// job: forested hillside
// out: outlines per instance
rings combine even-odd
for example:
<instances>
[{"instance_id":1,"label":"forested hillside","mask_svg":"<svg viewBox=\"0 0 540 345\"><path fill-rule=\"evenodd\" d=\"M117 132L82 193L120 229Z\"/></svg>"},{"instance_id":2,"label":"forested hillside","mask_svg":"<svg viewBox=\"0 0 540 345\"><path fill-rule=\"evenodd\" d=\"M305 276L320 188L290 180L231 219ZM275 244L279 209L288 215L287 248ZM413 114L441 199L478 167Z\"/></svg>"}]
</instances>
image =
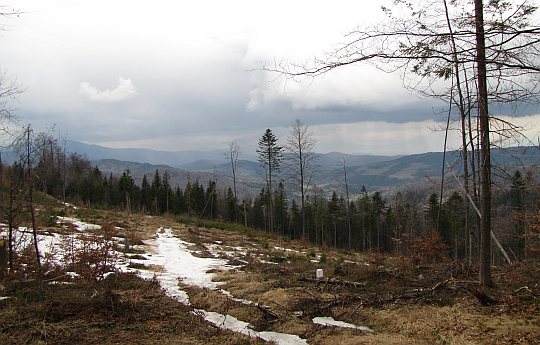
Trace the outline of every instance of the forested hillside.
<instances>
[{"instance_id":1,"label":"forested hillside","mask_svg":"<svg viewBox=\"0 0 540 345\"><path fill-rule=\"evenodd\" d=\"M184 215L236 223L292 239L303 239L318 245L395 254L413 253L417 241L428 240L443 245L437 255L459 261L471 260L478 248L474 213L465 213L465 202L458 183L448 174L442 200L439 195L439 180L436 167L441 153L432 153L402 157L394 160L355 167L347 167L347 186L340 170L325 176L326 183L317 184L316 178L305 192L304 208L302 209L300 196L293 183L279 178L288 174L285 168L277 173L276 184L271 194L262 177L244 180L239 172L237 176L238 186L235 194L232 176L222 176L217 174L188 172L170 167L106 160L95 165L83 156L73 153L65 156L61 147L45 134L36 136L36 149L32 157L35 189L67 202L94 207L144 213L153 215L166 214ZM497 213L494 232L506 250L511 252L515 259L523 260L536 244L536 240L525 241L531 228L524 223L525 215L533 214L539 197L539 185L536 168L538 149L531 147L494 150L494 161L500 162L500 172L494 192L494 208ZM25 161L6 168L4 175L10 188L29 182L25 178ZM359 171L388 180L395 179L400 188L382 191L363 184L362 175ZM497 262L504 259L495 251ZM453 171L454 176L461 171Z\"/></svg>"}]
</instances>

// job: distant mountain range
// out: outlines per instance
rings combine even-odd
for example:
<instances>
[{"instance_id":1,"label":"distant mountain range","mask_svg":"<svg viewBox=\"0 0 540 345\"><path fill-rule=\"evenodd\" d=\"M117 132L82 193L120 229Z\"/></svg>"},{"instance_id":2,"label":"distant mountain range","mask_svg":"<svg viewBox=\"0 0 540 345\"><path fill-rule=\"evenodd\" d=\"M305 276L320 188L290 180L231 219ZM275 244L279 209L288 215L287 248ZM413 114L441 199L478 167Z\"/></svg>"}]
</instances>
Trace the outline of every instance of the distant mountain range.
<instances>
[{"instance_id":1,"label":"distant mountain range","mask_svg":"<svg viewBox=\"0 0 540 345\"><path fill-rule=\"evenodd\" d=\"M128 168L138 184L145 173L150 180L157 169L161 173L168 171L171 183L183 186L189 181L198 181L205 184L211 179L217 180L222 189L232 186L232 176L230 164L225 158L223 151L185 151L171 152L143 149L114 149L70 141L67 150L85 155L105 173L120 174ZM346 154L333 152L325 154L317 154L317 168L311 183L327 190L341 190L343 185L343 160L347 166L348 182L353 193L357 192L363 184L370 190L390 189L394 190L410 184L420 184L431 179L439 180L441 173L443 152L433 152L403 156L387 156ZM512 174L517 169L540 165L540 150L536 147L515 147L513 148L492 150L492 162ZM241 193L258 193L264 185L264 172L260 166L255 155L244 155L238 162L237 180ZM446 154L447 170L451 169L457 174L461 174L461 151L451 151ZM290 179L283 171L282 179L286 185Z\"/></svg>"},{"instance_id":2,"label":"distant mountain range","mask_svg":"<svg viewBox=\"0 0 540 345\"><path fill-rule=\"evenodd\" d=\"M215 150L209 151L163 151L147 149L130 148L122 149L112 148L91 144L87 144L75 141L68 140L66 144L67 151L71 152L75 152L86 155L89 160L94 161L105 159L110 159L133 162L154 164L158 165L162 164L177 168L198 160L202 160L218 162L224 162L224 151ZM244 155L249 160L256 160L256 156Z\"/></svg>"}]
</instances>

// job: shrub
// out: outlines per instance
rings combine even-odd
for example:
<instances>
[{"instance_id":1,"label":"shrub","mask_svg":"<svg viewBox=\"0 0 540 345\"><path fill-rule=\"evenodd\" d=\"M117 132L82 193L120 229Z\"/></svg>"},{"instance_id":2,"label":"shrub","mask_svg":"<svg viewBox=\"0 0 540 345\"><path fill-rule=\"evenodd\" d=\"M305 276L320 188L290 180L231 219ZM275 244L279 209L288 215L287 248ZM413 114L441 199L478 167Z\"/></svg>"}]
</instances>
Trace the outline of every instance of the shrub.
<instances>
[{"instance_id":1,"label":"shrub","mask_svg":"<svg viewBox=\"0 0 540 345\"><path fill-rule=\"evenodd\" d=\"M111 224L104 224L101 228L83 233L77 233L72 230L72 233L64 236L62 245L63 251L63 262L66 270L78 273L83 280L95 281L103 279L105 273L116 271L116 264L119 258L117 244L113 237L117 235L117 229Z\"/></svg>"},{"instance_id":2,"label":"shrub","mask_svg":"<svg viewBox=\"0 0 540 345\"><path fill-rule=\"evenodd\" d=\"M442 242L438 233L434 231L431 231L419 237L412 239L410 245L410 252L413 264L419 264L434 263L443 261L447 258L445 254L449 247Z\"/></svg>"}]
</instances>

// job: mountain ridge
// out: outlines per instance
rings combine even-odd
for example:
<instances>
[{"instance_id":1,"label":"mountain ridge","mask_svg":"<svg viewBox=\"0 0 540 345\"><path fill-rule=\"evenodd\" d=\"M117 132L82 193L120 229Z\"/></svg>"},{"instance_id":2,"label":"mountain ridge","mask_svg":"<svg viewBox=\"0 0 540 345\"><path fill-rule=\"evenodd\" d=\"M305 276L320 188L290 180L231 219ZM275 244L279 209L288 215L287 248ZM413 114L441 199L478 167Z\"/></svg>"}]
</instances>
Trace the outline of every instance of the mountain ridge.
<instances>
[{"instance_id":1,"label":"mountain ridge","mask_svg":"<svg viewBox=\"0 0 540 345\"><path fill-rule=\"evenodd\" d=\"M371 190L396 190L405 186L426 183L434 185L441 175L442 152L429 152L393 158L386 156L384 160L356 165L351 165L347 162L348 183L353 193L357 193L362 185ZM169 172L172 184L177 184L182 187L189 181L198 180L203 184L212 179L219 179L218 184L222 190L232 186L232 176L230 163L223 159L221 164L213 164L220 162L211 160L201 160L188 163L180 168L163 165L154 165L147 163L140 163L112 160L93 161L103 172L108 173L120 174L126 169L130 169L136 182L140 182L144 173L149 179L156 170ZM525 167L538 167L540 163L540 150L535 147L516 147L507 149L492 149L493 164L507 170L509 174ZM252 195L259 192L265 186L264 179L264 171L257 162L242 159L238 161L237 178L237 184L242 192L248 192ZM343 178L343 168L338 166L339 162L327 163L319 167L313 177L312 186L322 187L326 191L342 189L344 183ZM458 163L453 169L455 174L461 174L461 151L448 151L446 155L447 166L454 162ZM291 184L289 176L284 174L278 176L289 190L294 190L294 185ZM448 171L448 166L444 168Z\"/></svg>"}]
</instances>

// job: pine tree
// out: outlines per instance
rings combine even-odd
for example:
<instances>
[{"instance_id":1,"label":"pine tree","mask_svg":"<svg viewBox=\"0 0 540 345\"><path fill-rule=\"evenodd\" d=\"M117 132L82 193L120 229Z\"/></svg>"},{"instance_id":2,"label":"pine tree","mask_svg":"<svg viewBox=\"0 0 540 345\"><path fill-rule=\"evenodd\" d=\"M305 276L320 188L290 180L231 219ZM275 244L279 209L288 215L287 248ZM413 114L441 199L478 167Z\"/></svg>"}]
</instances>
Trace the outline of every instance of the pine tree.
<instances>
[{"instance_id":1,"label":"pine tree","mask_svg":"<svg viewBox=\"0 0 540 345\"><path fill-rule=\"evenodd\" d=\"M285 192L283 182L282 184L281 180L276 191L274 194L274 216L277 233L285 234L288 229L288 204L287 197Z\"/></svg>"},{"instance_id":2,"label":"pine tree","mask_svg":"<svg viewBox=\"0 0 540 345\"><path fill-rule=\"evenodd\" d=\"M124 206L127 213L129 214L131 211L131 199L133 191L134 185L134 181L130 174L129 168L128 170L123 171L123 174L120 179L119 182L118 186L120 194L123 195L125 202Z\"/></svg>"},{"instance_id":3,"label":"pine tree","mask_svg":"<svg viewBox=\"0 0 540 345\"><path fill-rule=\"evenodd\" d=\"M277 144L277 139L270 129L267 129L263 136L259 139L257 152L259 156L259 162L266 172L267 188L271 196L273 192L272 184L273 178L273 174L279 170L283 157L283 148ZM270 232L274 232L273 211L273 205L272 198L269 196L268 201L269 228Z\"/></svg>"},{"instance_id":4,"label":"pine tree","mask_svg":"<svg viewBox=\"0 0 540 345\"><path fill-rule=\"evenodd\" d=\"M172 212L177 215L180 214L186 210L184 202L183 192L181 188L177 185L175 188L174 192L174 196L172 200Z\"/></svg>"},{"instance_id":5,"label":"pine tree","mask_svg":"<svg viewBox=\"0 0 540 345\"><path fill-rule=\"evenodd\" d=\"M294 198L291 203L291 207L289 213L289 237L292 239L298 238L297 237L300 232L301 228L301 221L302 223L300 212L298 206L295 201Z\"/></svg>"},{"instance_id":6,"label":"pine tree","mask_svg":"<svg viewBox=\"0 0 540 345\"><path fill-rule=\"evenodd\" d=\"M208 184L204 197L205 200L203 210L204 214L206 214L208 218L213 219L216 217L217 213L217 201L216 182L212 180L208 182Z\"/></svg>"},{"instance_id":7,"label":"pine tree","mask_svg":"<svg viewBox=\"0 0 540 345\"><path fill-rule=\"evenodd\" d=\"M376 238L377 247L377 251L381 251L381 217L385 207L385 203L380 192L376 191L371 197L372 205L372 211L374 226L375 226L377 239Z\"/></svg>"},{"instance_id":8,"label":"pine tree","mask_svg":"<svg viewBox=\"0 0 540 345\"><path fill-rule=\"evenodd\" d=\"M425 211L425 215L426 223L428 231L438 230L439 224L438 225L439 209L439 197L434 193L430 195L427 203Z\"/></svg>"},{"instance_id":9,"label":"pine tree","mask_svg":"<svg viewBox=\"0 0 540 345\"><path fill-rule=\"evenodd\" d=\"M332 224L333 235L332 242L334 247L337 247L337 235L338 225L340 214L340 204L339 199L336 192L334 191L328 203L328 213L331 226Z\"/></svg>"},{"instance_id":10,"label":"pine tree","mask_svg":"<svg viewBox=\"0 0 540 345\"><path fill-rule=\"evenodd\" d=\"M226 220L233 222L236 218L236 207L237 209L236 200L234 194L231 188L229 187L227 191L226 200L226 211L225 216Z\"/></svg>"},{"instance_id":11,"label":"pine tree","mask_svg":"<svg viewBox=\"0 0 540 345\"><path fill-rule=\"evenodd\" d=\"M152 209L154 210L154 214L158 214L160 211L159 205L159 201L161 186L161 179L159 173L160 172L156 169L152 183L151 187L152 205Z\"/></svg>"},{"instance_id":12,"label":"pine tree","mask_svg":"<svg viewBox=\"0 0 540 345\"><path fill-rule=\"evenodd\" d=\"M141 185L141 208L143 212L144 212L151 209L152 196L150 184L148 182L146 174L143 177Z\"/></svg>"},{"instance_id":13,"label":"pine tree","mask_svg":"<svg viewBox=\"0 0 540 345\"><path fill-rule=\"evenodd\" d=\"M449 248L453 248L453 258L456 262L461 257L465 257L466 253L466 248L465 241L466 243L465 222L465 203L462 194L456 191L455 190L444 204L444 205L440 219L440 226L439 226L441 238L448 246ZM459 256L461 251L463 255Z\"/></svg>"},{"instance_id":14,"label":"pine tree","mask_svg":"<svg viewBox=\"0 0 540 345\"><path fill-rule=\"evenodd\" d=\"M169 213L170 197L172 193L171 188L169 181L169 175L168 171L165 171L162 178L159 190L159 208L161 213Z\"/></svg>"},{"instance_id":15,"label":"pine tree","mask_svg":"<svg viewBox=\"0 0 540 345\"><path fill-rule=\"evenodd\" d=\"M198 180L197 179L193 185L192 183L192 191L190 199L191 203L191 207L196 213L197 217L203 217L205 214L205 190L202 184L199 184Z\"/></svg>"},{"instance_id":16,"label":"pine tree","mask_svg":"<svg viewBox=\"0 0 540 345\"><path fill-rule=\"evenodd\" d=\"M358 213L360 230L361 234L362 246L362 250L364 251L368 249L369 242L368 240L369 238L368 229L370 225L370 206L369 197L366 189L363 184L360 193L360 197L358 200Z\"/></svg>"},{"instance_id":17,"label":"pine tree","mask_svg":"<svg viewBox=\"0 0 540 345\"><path fill-rule=\"evenodd\" d=\"M525 258L525 222L524 218L525 204L525 182L520 172L516 171L512 177L512 184L510 188L510 204L512 208L514 228L513 243L518 260L521 261Z\"/></svg>"},{"instance_id":18,"label":"pine tree","mask_svg":"<svg viewBox=\"0 0 540 345\"><path fill-rule=\"evenodd\" d=\"M267 230L268 223L266 219L267 217L267 210L266 208L268 204L267 197L268 199L268 194L264 187L259 194L255 199L251 211L251 217L250 215L251 223L255 228Z\"/></svg>"}]
</instances>

